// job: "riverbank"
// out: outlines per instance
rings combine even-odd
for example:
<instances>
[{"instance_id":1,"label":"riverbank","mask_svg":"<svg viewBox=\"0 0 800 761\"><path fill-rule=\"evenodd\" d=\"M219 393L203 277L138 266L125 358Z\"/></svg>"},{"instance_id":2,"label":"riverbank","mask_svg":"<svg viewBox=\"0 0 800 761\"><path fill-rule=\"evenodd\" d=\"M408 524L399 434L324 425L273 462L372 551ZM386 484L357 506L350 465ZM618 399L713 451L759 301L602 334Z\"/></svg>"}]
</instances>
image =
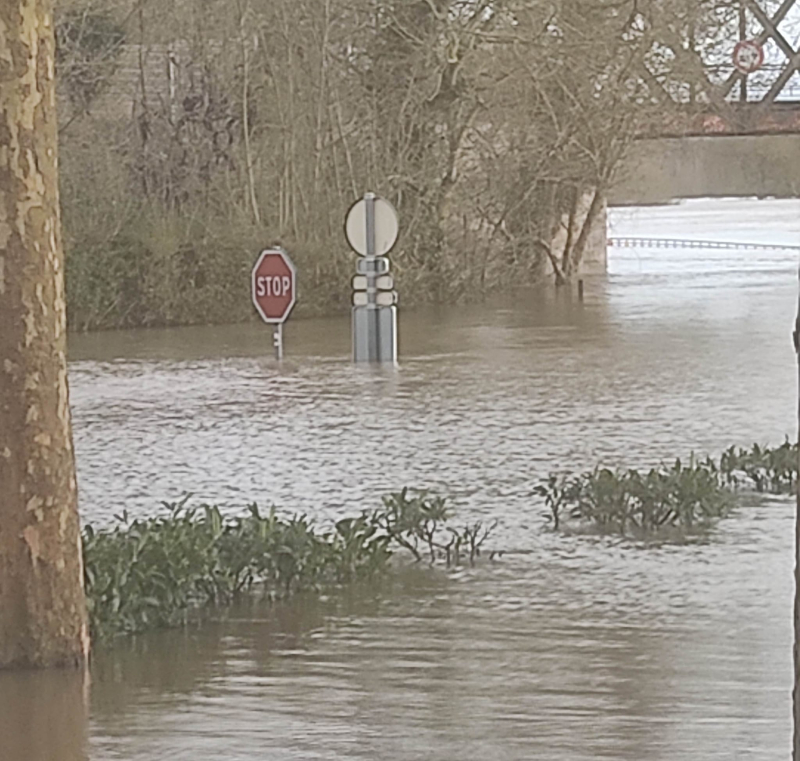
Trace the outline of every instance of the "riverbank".
<instances>
[{"instance_id":1,"label":"riverbank","mask_svg":"<svg viewBox=\"0 0 800 761\"><path fill-rule=\"evenodd\" d=\"M157 228L141 239L137 235L95 247L77 241L67 245L66 274L68 329L73 332L122 329L246 323L258 320L252 305L250 287L251 271L260 251L267 245L262 231L255 230L236 236L209 233L205 228L194 238L176 238L174 232ZM441 261L456 256L430 250L425 258L410 255L401 249L390 254L391 270L404 308L475 302L506 289L544 283L540 257L534 250L522 263L507 266L478 264L441 266ZM328 247L316 243L283 241L297 269L298 297L293 318L327 317L348 314L351 306L351 281L356 272L356 255L349 251L344 240L334 239ZM478 251L472 258L481 259Z\"/></svg>"},{"instance_id":2,"label":"riverbank","mask_svg":"<svg viewBox=\"0 0 800 761\"><path fill-rule=\"evenodd\" d=\"M250 274L258 254L265 244L262 236L227 237L203 235L190 241L177 242L165 231L155 230L151 239L124 238L98 248L76 244L67 248L66 265L68 328L73 332L120 329L244 323L257 320L250 294ZM295 317L327 316L345 312L349 308L350 280L355 271L354 255L346 253L346 245L323 252L307 245L289 249L298 271L298 303L294 312Z\"/></svg>"}]
</instances>

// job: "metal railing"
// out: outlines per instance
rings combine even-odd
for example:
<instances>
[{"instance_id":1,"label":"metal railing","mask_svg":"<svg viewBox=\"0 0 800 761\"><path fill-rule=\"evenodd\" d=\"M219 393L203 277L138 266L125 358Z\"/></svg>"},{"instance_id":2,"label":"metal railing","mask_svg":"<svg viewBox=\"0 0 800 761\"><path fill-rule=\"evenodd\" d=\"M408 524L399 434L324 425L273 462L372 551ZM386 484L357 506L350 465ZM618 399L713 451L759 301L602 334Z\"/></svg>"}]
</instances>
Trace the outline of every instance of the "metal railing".
<instances>
[{"instance_id":1,"label":"metal railing","mask_svg":"<svg viewBox=\"0 0 800 761\"><path fill-rule=\"evenodd\" d=\"M608 247L621 248L675 248L698 249L756 250L783 250L800 252L800 245L791 245L781 244L704 240L615 236L607 238Z\"/></svg>"}]
</instances>

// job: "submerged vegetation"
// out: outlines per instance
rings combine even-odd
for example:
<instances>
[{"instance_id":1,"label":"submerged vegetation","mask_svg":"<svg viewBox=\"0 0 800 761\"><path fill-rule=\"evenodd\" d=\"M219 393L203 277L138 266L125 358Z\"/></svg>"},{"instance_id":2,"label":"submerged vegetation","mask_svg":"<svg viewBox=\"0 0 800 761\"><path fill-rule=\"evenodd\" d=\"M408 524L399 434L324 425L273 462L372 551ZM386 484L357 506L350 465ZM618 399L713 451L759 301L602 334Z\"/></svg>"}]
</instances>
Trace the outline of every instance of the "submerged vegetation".
<instances>
[{"instance_id":1,"label":"submerged vegetation","mask_svg":"<svg viewBox=\"0 0 800 761\"><path fill-rule=\"evenodd\" d=\"M775 448L755 444L749 449L732 447L723 453L718 463L710 458L700 461L691 458L688 465L677 459L672 466L662 466L643 472L633 469L615 471L600 467L579 475L551 474L546 481L534 488L534 494L543 500L548 510L547 516L556 530L568 522L621 534L646 535L669 529L689 531L708 527L727 514L734 503L734 489L751 486L760 493L787 494L797 490L798 446L787 441Z\"/></svg>"},{"instance_id":2,"label":"submerged vegetation","mask_svg":"<svg viewBox=\"0 0 800 761\"><path fill-rule=\"evenodd\" d=\"M131 520L124 512L113 527L99 530L87 525L83 534L85 584L93 635L98 638L157 627L182 625L192 611L203 607L225 605L257 586L272 599L287 598L294 593L375 578L385 572L396 549L407 548L418 561L422 559L421 547L431 562L442 559L449 565L475 561L492 528L479 523L458 529L445 525L450 517L445 499L405 489L384 498L383 508L339 520L330 528L321 528L303 514L283 520L272 510L265 515L253 504L244 515L226 516L215 506L190 507L187 500L166 505L163 513L155 517Z\"/></svg>"},{"instance_id":3,"label":"submerged vegetation","mask_svg":"<svg viewBox=\"0 0 800 761\"><path fill-rule=\"evenodd\" d=\"M93 635L98 638L184 624L194 610L226 605L256 588L271 599L285 599L300 591L314 591L378 577L386 572L398 550L417 560L449 565L474 564L497 524L478 521L453 527L451 507L445 497L404 489L384 497L380 508L340 519L330 527L320 526L303 514L283 519L273 509L263 515L254 504L243 515L224 515L216 505L191 506L187 500L165 505L161 515L133 520L123 512L112 527L97 529L87 524L83 534L85 582ZM533 491L548 507L548 516L556 530L569 524L630 536L646 536L672 529L684 533L708 527L728 513L735 501L735 489L751 484L757 491L785 494L797 487L798 447L788 442L776 448L728 449L718 463L712 459L683 461L645 471L598 468L580 475L552 475Z\"/></svg>"},{"instance_id":4,"label":"submerged vegetation","mask_svg":"<svg viewBox=\"0 0 800 761\"><path fill-rule=\"evenodd\" d=\"M774 448L755 444L749 449L731 447L721 455L720 468L727 482L735 486L750 483L758 492L777 494L795 493L797 486L798 462L798 445L786 440L781 446Z\"/></svg>"},{"instance_id":5,"label":"submerged vegetation","mask_svg":"<svg viewBox=\"0 0 800 761\"><path fill-rule=\"evenodd\" d=\"M690 530L706 526L727 513L732 503L732 493L721 481L718 469L710 462L684 464L678 459L672 467L658 467L644 473L634 470L620 471L598 468L578 476L551 476L546 483L536 487L535 493L545 500L554 528L560 528L565 518L622 534L651 533L667 528Z\"/></svg>"}]
</instances>

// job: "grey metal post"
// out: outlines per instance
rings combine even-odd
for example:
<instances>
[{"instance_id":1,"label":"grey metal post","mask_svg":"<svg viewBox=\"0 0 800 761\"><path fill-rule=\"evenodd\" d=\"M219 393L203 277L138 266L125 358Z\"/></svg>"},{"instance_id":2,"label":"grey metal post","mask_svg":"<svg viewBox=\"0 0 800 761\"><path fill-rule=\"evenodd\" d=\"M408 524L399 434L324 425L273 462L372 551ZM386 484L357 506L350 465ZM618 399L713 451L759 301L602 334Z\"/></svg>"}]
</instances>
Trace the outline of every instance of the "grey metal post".
<instances>
[{"instance_id":1,"label":"grey metal post","mask_svg":"<svg viewBox=\"0 0 800 761\"><path fill-rule=\"evenodd\" d=\"M382 236L382 246L386 246L386 229L379 229L381 220L377 218L381 201L374 193L368 192L351 209L346 220L346 228L353 209L357 208L364 213L364 240L359 236L357 245L350 241L355 250L364 257L358 267L358 274L365 277L364 291L359 291L358 307L354 304L352 312L353 358L355 362L397 362L397 308L392 304L387 304L384 293L379 289L379 278L389 272L388 260L378 258L385 252L378 250L378 235ZM362 219L354 217L353 221L360 226ZM396 294L391 290L392 301L396 299Z\"/></svg>"},{"instance_id":2,"label":"grey metal post","mask_svg":"<svg viewBox=\"0 0 800 761\"><path fill-rule=\"evenodd\" d=\"M748 36L747 31L747 24L746 9L742 3L739 8L739 37L740 41L746 40ZM740 93L739 100L743 103L747 102L748 98L748 75L742 72L740 84Z\"/></svg>"},{"instance_id":3,"label":"grey metal post","mask_svg":"<svg viewBox=\"0 0 800 761\"><path fill-rule=\"evenodd\" d=\"M275 355L277 360L283 360L283 323L279 323L274 326L273 341L275 349Z\"/></svg>"},{"instance_id":4,"label":"grey metal post","mask_svg":"<svg viewBox=\"0 0 800 761\"><path fill-rule=\"evenodd\" d=\"M367 275L368 323L368 361L380 361L380 337L379 310L377 304L377 278L373 268ZM376 253L375 218L375 193L369 192L364 195L366 219L366 259L374 260Z\"/></svg>"},{"instance_id":5,"label":"grey metal post","mask_svg":"<svg viewBox=\"0 0 800 761\"><path fill-rule=\"evenodd\" d=\"M793 761L800 761L800 460L798 466L798 478L795 482L796 493L795 540L795 559L794 578L795 588L793 618L794 624L793 658L794 668L793 703L793 732L792 755ZM798 299L798 308L793 336L795 350L798 363L798 436L800 440L800 293Z\"/></svg>"},{"instance_id":6,"label":"grey metal post","mask_svg":"<svg viewBox=\"0 0 800 761\"><path fill-rule=\"evenodd\" d=\"M366 254L367 258L374 258L376 254L375 233L375 193L368 192L364 195L366 215ZM373 279L374 286L374 276L370 275Z\"/></svg>"}]
</instances>

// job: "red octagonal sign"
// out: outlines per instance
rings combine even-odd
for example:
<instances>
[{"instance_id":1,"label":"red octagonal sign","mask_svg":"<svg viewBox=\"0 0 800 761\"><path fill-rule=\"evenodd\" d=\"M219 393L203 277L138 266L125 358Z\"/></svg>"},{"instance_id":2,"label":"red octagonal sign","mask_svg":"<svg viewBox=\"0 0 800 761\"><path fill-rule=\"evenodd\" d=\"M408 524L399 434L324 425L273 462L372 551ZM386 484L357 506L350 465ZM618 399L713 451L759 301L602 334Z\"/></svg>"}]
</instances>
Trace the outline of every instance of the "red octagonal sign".
<instances>
[{"instance_id":1,"label":"red octagonal sign","mask_svg":"<svg viewBox=\"0 0 800 761\"><path fill-rule=\"evenodd\" d=\"M268 249L261 253L252 271L252 301L265 323L283 323L288 317L296 301L296 273L294 265L286 252L281 249Z\"/></svg>"}]
</instances>

